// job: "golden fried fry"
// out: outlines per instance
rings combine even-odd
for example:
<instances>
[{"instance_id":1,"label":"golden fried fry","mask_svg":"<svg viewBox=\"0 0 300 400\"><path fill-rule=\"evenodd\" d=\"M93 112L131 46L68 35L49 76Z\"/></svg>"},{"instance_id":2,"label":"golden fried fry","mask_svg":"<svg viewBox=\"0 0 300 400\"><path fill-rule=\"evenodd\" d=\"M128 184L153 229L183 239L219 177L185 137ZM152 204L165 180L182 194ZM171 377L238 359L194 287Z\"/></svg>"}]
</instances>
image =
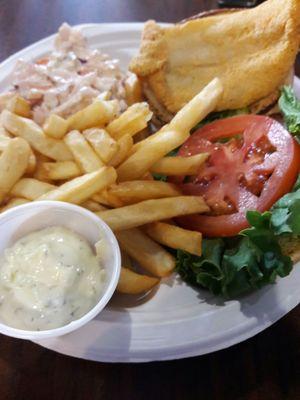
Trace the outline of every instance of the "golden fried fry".
<instances>
[{"instance_id":1,"label":"golden fried fry","mask_svg":"<svg viewBox=\"0 0 300 400\"><path fill-rule=\"evenodd\" d=\"M152 222L159 221L179 216L206 212L210 210L202 198L198 196L180 196L176 197L172 197L168 198L142 201L142 202L132 205L126 206L119 208L95 213L109 225L112 230L116 231L128 229L146 224Z\"/></svg>"},{"instance_id":2,"label":"golden fried fry","mask_svg":"<svg viewBox=\"0 0 300 400\"><path fill-rule=\"evenodd\" d=\"M104 165L103 163L97 155L81 133L77 130L73 130L65 136L64 140L67 145L72 153L75 160L78 164L82 171L86 173L96 171Z\"/></svg>"},{"instance_id":3,"label":"golden fried fry","mask_svg":"<svg viewBox=\"0 0 300 400\"><path fill-rule=\"evenodd\" d=\"M133 136L145 128L150 120L152 116L152 112L151 112L147 103L143 102L144 103L137 103L132 105L122 114L116 119L111 122L106 128L108 132L111 136L117 140L126 134Z\"/></svg>"},{"instance_id":4,"label":"golden fried fry","mask_svg":"<svg viewBox=\"0 0 300 400\"><path fill-rule=\"evenodd\" d=\"M3 152L9 143L11 139L10 137L6 136L1 136L0 134L0 153Z\"/></svg>"},{"instance_id":5,"label":"golden fried fry","mask_svg":"<svg viewBox=\"0 0 300 400\"><path fill-rule=\"evenodd\" d=\"M22 117L30 118L31 114L31 107L29 102L23 98L18 95L16 95L10 99L7 104L6 108L10 111Z\"/></svg>"},{"instance_id":6,"label":"golden fried fry","mask_svg":"<svg viewBox=\"0 0 300 400\"><path fill-rule=\"evenodd\" d=\"M14 185L10 192L10 195L15 197L24 198L30 200L35 200L44 194L56 188L54 185L44 182L38 180L33 178L22 178Z\"/></svg>"},{"instance_id":7,"label":"golden fried fry","mask_svg":"<svg viewBox=\"0 0 300 400\"><path fill-rule=\"evenodd\" d=\"M77 130L82 131L94 127L102 127L113 119L117 115L118 109L118 103L116 100L108 101L104 101L97 99L93 103L81 110L71 116L67 119L69 130Z\"/></svg>"},{"instance_id":8,"label":"golden fried fry","mask_svg":"<svg viewBox=\"0 0 300 400\"><path fill-rule=\"evenodd\" d=\"M26 141L21 138L14 138L16 139L11 139L9 143L2 153L0 157L0 203L2 202L6 194L8 194L11 189L14 185L22 176L25 172L27 168L28 164L28 160L30 155L30 147Z\"/></svg>"},{"instance_id":9,"label":"golden fried fry","mask_svg":"<svg viewBox=\"0 0 300 400\"><path fill-rule=\"evenodd\" d=\"M159 279L154 277L150 277L146 275L142 275L135 272L127 268L123 267L122 266L119 281L117 287L117 292L125 294L140 294L146 292L150 290L159 283Z\"/></svg>"},{"instance_id":10,"label":"golden fried fry","mask_svg":"<svg viewBox=\"0 0 300 400\"><path fill-rule=\"evenodd\" d=\"M197 256L201 256L202 250L202 234L198 232L184 229L177 226L161 222L156 222L146 226L144 229L147 234L154 240L159 243L165 246L175 249L180 249L188 252Z\"/></svg>"},{"instance_id":11,"label":"golden fried fry","mask_svg":"<svg viewBox=\"0 0 300 400\"><path fill-rule=\"evenodd\" d=\"M208 153L204 153L186 157L165 157L156 162L150 169L152 173L156 173L169 176L179 176L194 175L198 173L200 168L207 159L209 155Z\"/></svg>"},{"instance_id":12,"label":"golden fried fry","mask_svg":"<svg viewBox=\"0 0 300 400\"><path fill-rule=\"evenodd\" d=\"M92 128L84 131L83 134L96 153L105 164L109 163L114 156L116 155L119 150L119 146L117 142L109 135L105 129L96 128Z\"/></svg>"},{"instance_id":13,"label":"golden fried fry","mask_svg":"<svg viewBox=\"0 0 300 400\"><path fill-rule=\"evenodd\" d=\"M140 264L141 267L155 276L162 277L169 275L175 269L175 258L162 247L155 242L144 233L138 229L131 229L118 232L116 235L122 249L131 257Z\"/></svg>"},{"instance_id":14,"label":"golden fried fry","mask_svg":"<svg viewBox=\"0 0 300 400\"><path fill-rule=\"evenodd\" d=\"M191 129L195 127L195 125L205 118L209 113L215 109L217 103L222 95L223 88L219 79L215 78L188 102L173 118L170 122L157 132L144 140L135 144L132 150L132 154L141 148L140 147L156 140L156 138L160 136L162 131L173 130L184 133L189 133Z\"/></svg>"},{"instance_id":15,"label":"golden fried fry","mask_svg":"<svg viewBox=\"0 0 300 400\"><path fill-rule=\"evenodd\" d=\"M158 181L150 180L142 180L138 181L134 181L122 182L118 184L113 185L108 189L108 193L116 196L125 204L133 204L145 200L180 196L181 194L180 190L174 185L170 183Z\"/></svg>"},{"instance_id":16,"label":"golden fried fry","mask_svg":"<svg viewBox=\"0 0 300 400\"><path fill-rule=\"evenodd\" d=\"M59 161L72 160L73 158L71 153L65 143L59 140L51 138L46 136L43 131L33 120L26 118L21 117L6 110L2 111L2 122L5 128L11 133L24 139L29 143L32 148L41 153L55 160Z\"/></svg>"},{"instance_id":17,"label":"golden fried fry","mask_svg":"<svg viewBox=\"0 0 300 400\"><path fill-rule=\"evenodd\" d=\"M38 198L38 200L50 200L63 201L72 203L76 204L80 204L87 200L91 197L96 193L104 189L108 186L115 182L116 178L116 172L114 168L110 167L103 167L96 171L83 175L65 183L59 187L49 192Z\"/></svg>"},{"instance_id":18,"label":"golden fried fry","mask_svg":"<svg viewBox=\"0 0 300 400\"><path fill-rule=\"evenodd\" d=\"M126 159L130 152L133 146L133 140L131 136L127 134L126 134L119 139L117 143L119 147L118 151L114 157L110 160L108 164L114 167L117 167Z\"/></svg>"},{"instance_id":19,"label":"golden fried fry","mask_svg":"<svg viewBox=\"0 0 300 400\"><path fill-rule=\"evenodd\" d=\"M51 114L44 124L43 129L47 136L57 139L62 139L66 133L68 129L68 121L63 118L55 114Z\"/></svg>"},{"instance_id":20,"label":"golden fried fry","mask_svg":"<svg viewBox=\"0 0 300 400\"><path fill-rule=\"evenodd\" d=\"M43 177L47 180L65 180L72 179L82 174L80 169L77 164L73 161L62 161L60 162L46 162L42 163L40 167L40 171Z\"/></svg>"},{"instance_id":21,"label":"golden fried fry","mask_svg":"<svg viewBox=\"0 0 300 400\"><path fill-rule=\"evenodd\" d=\"M118 179L120 182L138 179L142 177L155 163L171 151L181 145L189 137L189 133L185 131L160 131L160 134L150 141L145 140L138 143L143 143L138 150L120 165L117 170L118 175Z\"/></svg>"},{"instance_id":22,"label":"golden fried fry","mask_svg":"<svg viewBox=\"0 0 300 400\"><path fill-rule=\"evenodd\" d=\"M92 200L86 200L85 202L81 204L81 206L93 212L102 211L106 210L106 207L105 207L98 203Z\"/></svg>"},{"instance_id":23,"label":"golden fried fry","mask_svg":"<svg viewBox=\"0 0 300 400\"><path fill-rule=\"evenodd\" d=\"M25 172L25 174L29 174L29 175L33 174L36 168L36 157L33 151L30 148L30 155L29 155L27 168Z\"/></svg>"},{"instance_id":24,"label":"golden fried fry","mask_svg":"<svg viewBox=\"0 0 300 400\"><path fill-rule=\"evenodd\" d=\"M106 190L103 190L99 193L97 193L93 195L92 200L93 200L101 204L102 205L104 205L115 208L116 207L121 207L124 205L123 203L118 196L114 195L115 194L110 193Z\"/></svg>"},{"instance_id":25,"label":"golden fried fry","mask_svg":"<svg viewBox=\"0 0 300 400\"><path fill-rule=\"evenodd\" d=\"M36 165L36 157L34 153L30 147L30 153L29 155L27 168L25 172L27 174L31 174L35 171ZM1 133L0 136L0 153L3 152L12 139L8 136L1 136Z\"/></svg>"}]
</instances>

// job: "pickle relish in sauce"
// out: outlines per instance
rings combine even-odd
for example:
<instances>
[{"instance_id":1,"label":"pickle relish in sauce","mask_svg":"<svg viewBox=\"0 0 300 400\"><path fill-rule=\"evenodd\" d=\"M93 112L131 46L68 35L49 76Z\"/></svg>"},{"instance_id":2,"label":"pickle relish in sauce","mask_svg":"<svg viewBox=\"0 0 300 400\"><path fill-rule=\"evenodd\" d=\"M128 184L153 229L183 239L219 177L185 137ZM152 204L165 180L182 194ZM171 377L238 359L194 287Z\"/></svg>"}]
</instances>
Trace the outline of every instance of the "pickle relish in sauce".
<instances>
[{"instance_id":1,"label":"pickle relish in sauce","mask_svg":"<svg viewBox=\"0 0 300 400\"><path fill-rule=\"evenodd\" d=\"M61 327L81 317L94 307L99 302L105 279L105 271L101 264L100 255L96 253L85 239L67 228L57 226L47 228L28 234L20 239L11 247L6 249L0 259L0 321L12 327L27 330L45 330Z\"/></svg>"}]
</instances>

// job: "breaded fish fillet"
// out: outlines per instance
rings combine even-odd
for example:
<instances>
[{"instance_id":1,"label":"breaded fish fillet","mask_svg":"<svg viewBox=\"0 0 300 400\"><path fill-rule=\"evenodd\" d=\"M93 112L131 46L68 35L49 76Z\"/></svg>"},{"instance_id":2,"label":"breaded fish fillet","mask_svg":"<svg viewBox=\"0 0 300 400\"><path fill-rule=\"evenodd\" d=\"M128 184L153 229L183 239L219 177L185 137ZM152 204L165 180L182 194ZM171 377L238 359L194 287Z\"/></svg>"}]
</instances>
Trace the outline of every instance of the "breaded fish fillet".
<instances>
[{"instance_id":1,"label":"breaded fish fillet","mask_svg":"<svg viewBox=\"0 0 300 400\"><path fill-rule=\"evenodd\" d=\"M143 81L145 90L155 103L160 103L170 114L175 113L215 77L220 77L224 87L224 95L218 106L218 110L224 110L242 108L274 95L275 91L283 84L293 66L298 51L300 40L300 0L269 0L255 8L238 11L196 19L166 27L161 27L153 21L148 21L145 25L139 54L131 61L130 70L138 75Z\"/></svg>"}]
</instances>

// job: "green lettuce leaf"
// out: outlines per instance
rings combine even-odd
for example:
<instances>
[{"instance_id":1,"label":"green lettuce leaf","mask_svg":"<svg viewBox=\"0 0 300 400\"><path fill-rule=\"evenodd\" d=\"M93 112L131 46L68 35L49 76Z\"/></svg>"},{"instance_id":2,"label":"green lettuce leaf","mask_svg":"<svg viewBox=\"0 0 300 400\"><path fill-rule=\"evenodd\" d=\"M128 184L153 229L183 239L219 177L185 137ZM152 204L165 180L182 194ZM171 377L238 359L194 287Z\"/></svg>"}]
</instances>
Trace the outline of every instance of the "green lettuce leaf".
<instances>
[{"instance_id":1,"label":"green lettuce leaf","mask_svg":"<svg viewBox=\"0 0 300 400\"><path fill-rule=\"evenodd\" d=\"M274 205L272 209L272 213L271 222L273 231L278 235L287 233L295 235L300 235L300 188L295 192L289 193L282 198Z\"/></svg>"},{"instance_id":2,"label":"green lettuce leaf","mask_svg":"<svg viewBox=\"0 0 300 400\"><path fill-rule=\"evenodd\" d=\"M152 175L155 181L156 180L166 182L168 177L165 175L160 174L156 173L152 173Z\"/></svg>"},{"instance_id":3,"label":"green lettuce leaf","mask_svg":"<svg viewBox=\"0 0 300 400\"><path fill-rule=\"evenodd\" d=\"M262 287L267 284L275 282L277 276L283 277L289 274L292 268L292 262L290 258L283 255L276 239L270 230L254 228L252 232L244 232L244 237L240 237L237 244L233 247L227 247L226 242L222 239L203 239L203 253L201 257L195 256L181 250L177 251L177 261L176 268L183 280L187 281L193 285L202 287L207 289L216 295L220 295L225 298L234 298L243 294ZM214 257L212 257L211 252L207 253L207 248L214 252Z\"/></svg>"},{"instance_id":4,"label":"green lettuce leaf","mask_svg":"<svg viewBox=\"0 0 300 400\"><path fill-rule=\"evenodd\" d=\"M176 268L183 279L194 285L206 288L216 295L220 295L226 298L232 298L275 282L277 277L287 276L292 271L292 260L282 252L279 242L280 235L286 238L300 236L300 174L292 191L284 196L274 204L270 211L263 213L255 211L247 211L247 217L250 227L242 231L236 238L224 239L203 239L202 256L198 257L183 251L177 251L177 261ZM286 127L293 134L297 136L300 132L300 103L291 87L283 87L279 102L279 106L283 114ZM233 115L245 113L245 110L239 110L235 113L214 113L208 116L205 120L194 128L197 129L205 124L217 119L229 117Z\"/></svg>"},{"instance_id":5,"label":"green lettuce leaf","mask_svg":"<svg viewBox=\"0 0 300 400\"><path fill-rule=\"evenodd\" d=\"M284 117L284 121L287 128L290 133L297 135L300 133L300 101L296 97L293 88L289 86L284 86L282 90L280 98L278 104L281 111Z\"/></svg>"},{"instance_id":6,"label":"green lettuce leaf","mask_svg":"<svg viewBox=\"0 0 300 400\"><path fill-rule=\"evenodd\" d=\"M216 295L220 295L226 298L233 298L249 291L258 289L267 284L274 283L277 277L285 277L292 271L292 263L291 258L283 254L279 242L279 238L282 234L286 237L300 236L300 179L298 178L292 192L285 195L267 212L261 213L257 211L247 211L247 217L250 227L242 231L237 238L223 239L203 239L202 257L195 256L183 251L177 251L177 261L176 268L183 279L194 285L204 287Z\"/></svg>"}]
</instances>

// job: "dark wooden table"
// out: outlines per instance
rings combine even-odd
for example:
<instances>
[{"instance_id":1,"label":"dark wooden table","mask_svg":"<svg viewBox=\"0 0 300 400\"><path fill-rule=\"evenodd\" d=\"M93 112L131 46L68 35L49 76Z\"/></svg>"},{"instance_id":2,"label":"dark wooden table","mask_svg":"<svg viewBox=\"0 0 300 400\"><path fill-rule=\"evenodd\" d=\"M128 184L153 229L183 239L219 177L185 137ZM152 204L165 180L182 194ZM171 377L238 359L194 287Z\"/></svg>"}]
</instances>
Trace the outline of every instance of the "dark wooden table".
<instances>
[{"instance_id":1,"label":"dark wooden table","mask_svg":"<svg viewBox=\"0 0 300 400\"><path fill-rule=\"evenodd\" d=\"M191 400L195 399L234 400L295 400L300 398L300 308L298 307L276 324L264 332L245 342L228 349L210 355L178 361L134 365L97 363L71 358L51 352L31 343L0 336L0 400L17 399L31 400L88 399L119 400L154 399ZM199 12L216 6L217 1L211 0L0 0L0 61L20 49L50 34L54 33L63 21L73 24L92 22L144 21L151 18L161 21L177 21ZM299 76L300 69L298 64L297 71Z\"/></svg>"}]
</instances>

